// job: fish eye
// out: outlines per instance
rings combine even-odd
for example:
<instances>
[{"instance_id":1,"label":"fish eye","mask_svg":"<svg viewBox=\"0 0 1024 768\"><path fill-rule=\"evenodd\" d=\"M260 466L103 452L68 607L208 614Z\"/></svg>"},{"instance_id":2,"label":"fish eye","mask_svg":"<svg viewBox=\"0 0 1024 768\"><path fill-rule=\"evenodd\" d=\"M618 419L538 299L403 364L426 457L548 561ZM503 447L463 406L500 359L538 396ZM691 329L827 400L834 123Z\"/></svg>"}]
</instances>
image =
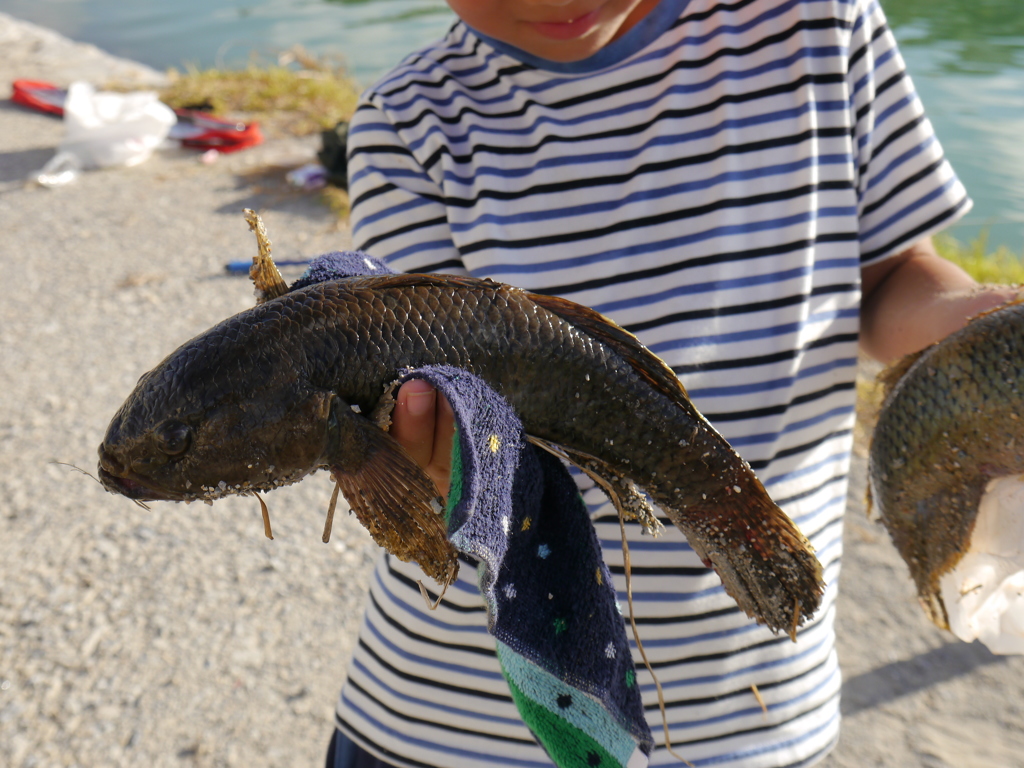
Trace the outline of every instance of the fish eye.
<instances>
[{"instance_id":1,"label":"fish eye","mask_svg":"<svg viewBox=\"0 0 1024 768\"><path fill-rule=\"evenodd\" d=\"M183 454L189 448L191 441L191 428L186 424L176 420L170 420L161 425L155 432L155 441L160 451L171 457Z\"/></svg>"}]
</instances>

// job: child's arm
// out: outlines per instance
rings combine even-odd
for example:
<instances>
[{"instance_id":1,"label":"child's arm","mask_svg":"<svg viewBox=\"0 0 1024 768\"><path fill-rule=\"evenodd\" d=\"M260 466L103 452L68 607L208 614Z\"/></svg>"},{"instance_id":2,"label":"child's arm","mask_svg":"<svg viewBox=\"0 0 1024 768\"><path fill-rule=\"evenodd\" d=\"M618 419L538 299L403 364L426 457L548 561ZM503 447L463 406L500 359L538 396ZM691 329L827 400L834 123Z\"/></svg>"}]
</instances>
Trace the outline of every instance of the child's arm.
<instances>
[{"instance_id":1,"label":"child's arm","mask_svg":"<svg viewBox=\"0 0 1024 768\"><path fill-rule=\"evenodd\" d=\"M352 203L353 247L384 257L389 265L400 271L424 271L465 272L448 223L441 188L404 140L388 115L383 112L373 95L364 97L352 119L348 142L350 185L349 190ZM390 432L432 479L442 496L447 496L450 476L452 439L455 424L451 406L424 380L412 379L401 386L397 395Z\"/></svg>"},{"instance_id":2,"label":"child's arm","mask_svg":"<svg viewBox=\"0 0 1024 768\"><path fill-rule=\"evenodd\" d=\"M1015 298L1019 290L1016 286L978 284L960 268L936 254L930 238L926 238L900 254L865 267L862 274L861 348L872 357L887 363L928 346L962 327L971 317Z\"/></svg>"}]
</instances>

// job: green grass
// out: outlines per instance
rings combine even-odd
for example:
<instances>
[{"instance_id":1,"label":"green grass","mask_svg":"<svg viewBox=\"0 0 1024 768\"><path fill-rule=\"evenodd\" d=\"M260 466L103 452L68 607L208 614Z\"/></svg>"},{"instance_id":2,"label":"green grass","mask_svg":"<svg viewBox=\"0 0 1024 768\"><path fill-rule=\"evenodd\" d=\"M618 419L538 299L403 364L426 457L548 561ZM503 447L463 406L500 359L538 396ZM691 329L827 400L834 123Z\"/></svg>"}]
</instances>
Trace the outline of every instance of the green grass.
<instances>
[{"instance_id":1,"label":"green grass","mask_svg":"<svg viewBox=\"0 0 1024 768\"><path fill-rule=\"evenodd\" d=\"M339 69L325 65L307 56L297 57L298 64L291 66L254 64L242 70L231 70L187 68L184 73L172 72L172 82L161 94L161 100L175 108L186 108L204 105L212 114L259 122L264 133L269 136L306 135L334 127L339 121L349 119L355 107L359 92L356 84Z\"/></svg>"},{"instance_id":2,"label":"green grass","mask_svg":"<svg viewBox=\"0 0 1024 768\"><path fill-rule=\"evenodd\" d=\"M964 243L948 235L941 234L934 239L938 252L945 258L959 265L978 282L1012 284L1024 283L1024 259L1005 246L1000 246L992 252L988 250L987 233L983 233L969 243Z\"/></svg>"}]
</instances>

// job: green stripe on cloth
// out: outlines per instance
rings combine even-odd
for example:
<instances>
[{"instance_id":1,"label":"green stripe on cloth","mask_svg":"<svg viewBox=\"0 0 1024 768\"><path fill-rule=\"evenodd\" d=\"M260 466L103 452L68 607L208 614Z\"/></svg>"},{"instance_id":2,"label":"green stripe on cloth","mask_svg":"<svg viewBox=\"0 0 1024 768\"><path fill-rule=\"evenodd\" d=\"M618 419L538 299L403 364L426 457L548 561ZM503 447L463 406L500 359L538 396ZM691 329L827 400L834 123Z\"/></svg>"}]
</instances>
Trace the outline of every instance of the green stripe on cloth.
<instances>
[{"instance_id":1,"label":"green stripe on cloth","mask_svg":"<svg viewBox=\"0 0 1024 768\"><path fill-rule=\"evenodd\" d=\"M647 757L640 751L638 742L622 724L617 723L605 707L593 697L544 670L498 640L497 654L517 707L524 721L559 767L604 768L643 768L648 765Z\"/></svg>"},{"instance_id":2,"label":"green stripe on cloth","mask_svg":"<svg viewBox=\"0 0 1024 768\"><path fill-rule=\"evenodd\" d=\"M460 430L456 427L454 432L451 453L451 466L449 491L444 515L446 526L450 526L452 512L462 499L463 491L463 467L461 449Z\"/></svg>"}]
</instances>

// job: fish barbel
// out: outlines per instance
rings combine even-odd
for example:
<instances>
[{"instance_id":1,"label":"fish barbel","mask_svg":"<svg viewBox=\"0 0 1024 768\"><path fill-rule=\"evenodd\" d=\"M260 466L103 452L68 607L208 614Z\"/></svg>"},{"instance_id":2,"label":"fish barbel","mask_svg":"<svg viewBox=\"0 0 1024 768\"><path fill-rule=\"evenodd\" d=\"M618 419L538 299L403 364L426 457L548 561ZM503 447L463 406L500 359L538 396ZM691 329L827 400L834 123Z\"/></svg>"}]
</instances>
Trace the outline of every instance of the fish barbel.
<instances>
[{"instance_id":1,"label":"fish barbel","mask_svg":"<svg viewBox=\"0 0 1024 768\"><path fill-rule=\"evenodd\" d=\"M615 482L628 478L644 489L686 535L697 553L719 573L727 590L745 612L774 629L790 633L817 609L822 591L821 567L804 536L771 498L745 462L694 408L673 372L626 331L590 309L564 299L538 295L492 281L445 275L411 274L336 279L291 290L224 321L180 347L146 375L113 418L100 449L99 474L106 489L139 500L208 500L229 494L247 494L296 481L319 468L329 468L353 509L377 541L402 559L413 560L438 581L452 577L456 554L446 538L434 485L391 436L370 418L382 395L404 369L430 365L453 365L479 376L515 407L529 436L561 447L573 459Z\"/></svg>"},{"instance_id":2,"label":"fish barbel","mask_svg":"<svg viewBox=\"0 0 1024 768\"><path fill-rule=\"evenodd\" d=\"M878 511L899 553L907 563L921 601L933 622L941 628L949 629L949 614L941 594L940 579L954 568L969 549L980 505L992 480L1024 473L1024 311L1024 304L1014 303L980 315L960 330L922 352L899 377L883 404L873 436L868 467L870 501Z\"/></svg>"}]
</instances>

